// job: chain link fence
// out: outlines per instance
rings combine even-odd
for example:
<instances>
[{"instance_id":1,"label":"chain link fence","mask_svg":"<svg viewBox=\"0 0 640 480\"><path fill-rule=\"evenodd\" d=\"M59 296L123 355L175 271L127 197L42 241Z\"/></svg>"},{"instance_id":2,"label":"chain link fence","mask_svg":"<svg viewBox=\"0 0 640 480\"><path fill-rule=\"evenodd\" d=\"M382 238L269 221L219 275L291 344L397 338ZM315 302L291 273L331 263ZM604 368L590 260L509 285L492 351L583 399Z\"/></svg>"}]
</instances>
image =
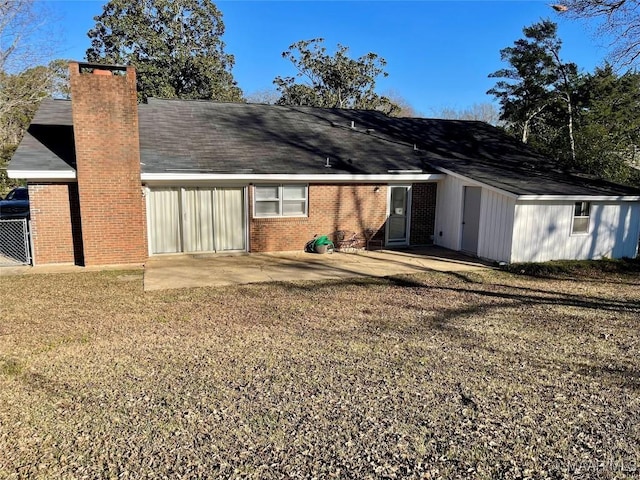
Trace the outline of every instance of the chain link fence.
<instances>
[{"instance_id":1,"label":"chain link fence","mask_svg":"<svg viewBox=\"0 0 640 480\"><path fill-rule=\"evenodd\" d=\"M27 219L12 219L10 220L0 220L0 266L31 265L31 258L29 234L28 223Z\"/></svg>"}]
</instances>

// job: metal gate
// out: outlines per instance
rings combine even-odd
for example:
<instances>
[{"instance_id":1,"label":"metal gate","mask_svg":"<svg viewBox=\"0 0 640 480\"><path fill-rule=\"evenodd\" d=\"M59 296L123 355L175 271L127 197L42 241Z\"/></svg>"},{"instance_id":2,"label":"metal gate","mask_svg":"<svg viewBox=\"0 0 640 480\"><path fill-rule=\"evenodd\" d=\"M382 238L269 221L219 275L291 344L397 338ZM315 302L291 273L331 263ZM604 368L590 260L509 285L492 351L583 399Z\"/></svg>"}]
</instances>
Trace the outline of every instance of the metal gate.
<instances>
[{"instance_id":1,"label":"metal gate","mask_svg":"<svg viewBox=\"0 0 640 480\"><path fill-rule=\"evenodd\" d=\"M31 256L28 223L27 219L12 219L8 220L0 220L0 266L30 265L32 260Z\"/></svg>"}]
</instances>

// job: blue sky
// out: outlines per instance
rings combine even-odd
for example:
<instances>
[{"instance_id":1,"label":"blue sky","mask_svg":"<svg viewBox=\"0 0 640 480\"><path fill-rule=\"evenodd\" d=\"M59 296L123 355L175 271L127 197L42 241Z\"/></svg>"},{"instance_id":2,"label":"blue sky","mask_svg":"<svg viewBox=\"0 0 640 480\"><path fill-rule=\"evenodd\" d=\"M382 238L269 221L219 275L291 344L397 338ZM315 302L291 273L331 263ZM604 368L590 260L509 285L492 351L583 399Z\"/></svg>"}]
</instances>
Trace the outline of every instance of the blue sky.
<instances>
[{"instance_id":1,"label":"blue sky","mask_svg":"<svg viewBox=\"0 0 640 480\"><path fill-rule=\"evenodd\" d=\"M563 40L563 60L576 62L583 71L591 71L603 62L607 52L605 40L596 38L593 25L564 19L548 6L554 2L514 0L490 1L473 0L461 1L263 1L230 0L215 2L223 14L226 31L224 38L227 53L235 55L234 77L245 93L273 88L272 81L278 75L289 75L293 73L289 62L281 58L281 54L292 42L323 36L330 51L339 43L350 47L351 55L355 57L373 51L386 59L389 76L378 81L378 92L394 91L403 97L419 112L427 116L447 107L462 109L477 103L493 102L485 92L496 82L488 74L504 66L498 51L522 37L522 28L546 17L559 23L559 35ZM101 13L104 2L95 0L75 1L56 0L48 2L55 10L63 33L59 57L82 60L89 43L86 33L95 24L93 17Z\"/></svg>"}]
</instances>

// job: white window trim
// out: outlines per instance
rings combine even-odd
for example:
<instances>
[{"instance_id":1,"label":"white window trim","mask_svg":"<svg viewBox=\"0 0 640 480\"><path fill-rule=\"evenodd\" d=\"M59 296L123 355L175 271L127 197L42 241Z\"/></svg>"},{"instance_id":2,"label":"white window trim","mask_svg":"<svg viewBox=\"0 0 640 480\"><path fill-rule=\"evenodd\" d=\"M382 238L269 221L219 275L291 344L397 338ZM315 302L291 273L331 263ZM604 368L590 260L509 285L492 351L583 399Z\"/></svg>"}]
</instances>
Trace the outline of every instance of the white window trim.
<instances>
[{"instance_id":1,"label":"white window trim","mask_svg":"<svg viewBox=\"0 0 640 480\"><path fill-rule=\"evenodd\" d=\"M305 183L285 184L261 184L253 185L253 218L267 219L270 218L307 218L309 209L309 185ZM256 213L256 203L260 201L257 200L256 189L259 187L277 187L278 191L279 213L276 215L260 215ZM283 187L288 186L294 186L292 185L300 186L304 186L305 192L305 199L299 199L300 202L304 200L305 210L304 214L294 215L283 215L283 208L284 196ZM276 199L264 200L266 202L274 202Z\"/></svg>"},{"instance_id":2,"label":"white window trim","mask_svg":"<svg viewBox=\"0 0 640 480\"><path fill-rule=\"evenodd\" d=\"M591 220L590 222L591 217L592 203L588 201L582 201L576 202L573 205L572 217L571 228L571 236L585 236L590 235L591 231ZM588 209L589 215L575 216L575 204L577 203L584 203L588 205ZM587 226L586 231L575 232L574 227L576 219L587 219Z\"/></svg>"}]
</instances>

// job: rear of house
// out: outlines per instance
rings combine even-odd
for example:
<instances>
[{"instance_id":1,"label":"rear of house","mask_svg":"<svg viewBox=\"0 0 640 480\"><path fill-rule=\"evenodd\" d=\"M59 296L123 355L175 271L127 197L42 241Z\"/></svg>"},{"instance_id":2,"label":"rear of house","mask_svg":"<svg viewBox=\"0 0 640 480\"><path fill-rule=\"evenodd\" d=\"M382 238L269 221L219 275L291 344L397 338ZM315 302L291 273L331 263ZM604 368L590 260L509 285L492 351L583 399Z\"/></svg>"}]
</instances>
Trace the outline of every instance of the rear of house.
<instances>
[{"instance_id":1,"label":"rear of house","mask_svg":"<svg viewBox=\"0 0 640 480\"><path fill-rule=\"evenodd\" d=\"M505 263L528 262L540 262L552 260L577 260L632 257L637 256L640 234L640 198L637 194L621 195L617 192L605 192L610 195L597 195L597 190L575 194L533 195L524 193L519 195L451 173L438 186L435 244L454 250L458 250L483 258Z\"/></svg>"},{"instance_id":2,"label":"rear of house","mask_svg":"<svg viewBox=\"0 0 640 480\"><path fill-rule=\"evenodd\" d=\"M424 245L431 244L435 211L436 182L396 184L380 183L333 183L301 179L294 183L284 180L279 183L275 181L227 184L217 181L201 182L196 186L176 181L169 186L160 186L154 182L145 183L148 226L149 254L241 251L262 252L283 251L300 249L317 234L328 234L336 242L356 236L357 247L370 247Z\"/></svg>"},{"instance_id":3,"label":"rear of house","mask_svg":"<svg viewBox=\"0 0 640 480\"><path fill-rule=\"evenodd\" d=\"M479 122L388 118L380 112L191 101L149 99L148 104L137 105L135 69L71 63L71 101L44 100L10 165L9 175L28 180L31 203L32 239L35 263L76 263L82 265L143 263L149 255L215 252L261 252L299 250L315 235L328 235L362 248L388 248L435 244L495 261L539 261L557 258L589 258L635 256L640 232L640 192L631 188L566 175L547 167L537 155L495 128Z\"/></svg>"},{"instance_id":4,"label":"rear of house","mask_svg":"<svg viewBox=\"0 0 640 480\"><path fill-rule=\"evenodd\" d=\"M387 117L378 112L353 111L212 102L149 99L148 104L139 106L142 179L145 190L148 231L148 254L243 251L260 252L299 250L316 235L329 235L335 241L357 237L359 247L426 245L433 242L437 182L445 176L424 163L412 144L390 140L381 134L378 124Z\"/></svg>"}]
</instances>

